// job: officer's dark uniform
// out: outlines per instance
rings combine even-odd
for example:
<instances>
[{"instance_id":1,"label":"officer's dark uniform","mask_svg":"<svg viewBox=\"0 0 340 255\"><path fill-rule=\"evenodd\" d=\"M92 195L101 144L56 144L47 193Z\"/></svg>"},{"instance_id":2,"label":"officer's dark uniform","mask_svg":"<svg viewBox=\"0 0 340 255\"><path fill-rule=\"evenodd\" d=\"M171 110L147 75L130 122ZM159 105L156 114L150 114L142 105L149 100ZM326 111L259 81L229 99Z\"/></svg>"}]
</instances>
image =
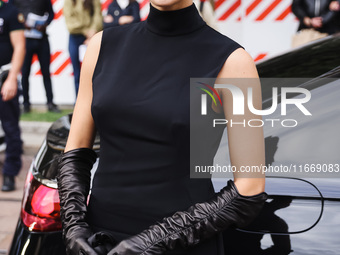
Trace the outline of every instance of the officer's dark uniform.
<instances>
[{"instance_id":1,"label":"officer's dark uniform","mask_svg":"<svg viewBox=\"0 0 340 255\"><path fill-rule=\"evenodd\" d=\"M11 100L4 102L0 94L0 118L3 129L5 133L6 151L6 156L3 168L3 173L4 177L8 176L12 177L17 175L19 173L21 166L22 142L20 136L19 120L20 112L18 100L18 95ZM13 52L13 48L10 39L10 32L16 30L23 29L23 24L19 20L21 18L14 6L11 5L0 0L0 66L8 64L11 62Z\"/></svg>"}]
</instances>

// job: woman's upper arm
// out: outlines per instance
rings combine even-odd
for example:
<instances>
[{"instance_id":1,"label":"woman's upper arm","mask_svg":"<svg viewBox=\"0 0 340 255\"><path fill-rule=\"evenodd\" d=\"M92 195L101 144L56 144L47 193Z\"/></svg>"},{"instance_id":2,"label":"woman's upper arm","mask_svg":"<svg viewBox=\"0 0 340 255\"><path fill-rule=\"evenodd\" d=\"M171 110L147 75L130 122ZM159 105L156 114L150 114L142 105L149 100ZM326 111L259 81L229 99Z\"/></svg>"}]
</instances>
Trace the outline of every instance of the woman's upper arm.
<instances>
[{"instance_id":1,"label":"woman's upper arm","mask_svg":"<svg viewBox=\"0 0 340 255\"><path fill-rule=\"evenodd\" d=\"M80 82L78 95L72 119L71 127L70 132L65 150L66 151L78 148L92 148L95 135L95 127L91 112L92 94L92 78L99 54L102 36L102 31L93 36L90 41L82 64L80 78Z\"/></svg>"},{"instance_id":2,"label":"woman's upper arm","mask_svg":"<svg viewBox=\"0 0 340 255\"><path fill-rule=\"evenodd\" d=\"M228 58L218 76L217 83L226 83L234 85L241 90L244 96L244 114L234 114L233 103L235 99L229 89L219 89L223 102L223 108L226 120L228 121L227 126L229 145L230 158L232 165L239 169L243 166L264 166L265 162L264 137L262 127L251 127L248 123L249 120L258 119L262 120L262 117L251 112L248 108L247 100L248 94L248 88L252 87L252 94L254 108L260 110L262 106L261 87L256 68L253 60L246 51L240 48L234 51ZM237 173L234 178L241 177ZM251 176L254 177L262 177L262 175ZM219 78L227 78L227 80L222 80ZM250 176L241 176L245 178ZM258 125L257 121L254 125Z\"/></svg>"}]
</instances>

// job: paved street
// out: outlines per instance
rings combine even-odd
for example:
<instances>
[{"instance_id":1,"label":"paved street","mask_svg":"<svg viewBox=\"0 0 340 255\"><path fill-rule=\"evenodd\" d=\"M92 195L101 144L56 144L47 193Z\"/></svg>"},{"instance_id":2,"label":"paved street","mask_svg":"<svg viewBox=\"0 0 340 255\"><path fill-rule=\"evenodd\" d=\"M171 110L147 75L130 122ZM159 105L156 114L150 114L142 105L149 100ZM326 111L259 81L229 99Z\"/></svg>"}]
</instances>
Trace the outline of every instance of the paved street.
<instances>
[{"instance_id":1,"label":"paved street","mask_svg":"<svg viewBox=\"0 0 340 255\"><path fill-rule=\"evenodd\" d=\"M51 123L37 122L21 122L22 138L24 145L23 166L19 175L16 179L16 185L17 189L13 192L0 192L0 239L0 254L7 254L12 238L20 212L21 202L22 197L25 178L30 165L34 156L45 137L45 135ZM2 169L2 165L4 161L4 152L0 152L0 169ZM0 182L2 185L2 173L0 176Z\"/></svg>"}]
</instances>

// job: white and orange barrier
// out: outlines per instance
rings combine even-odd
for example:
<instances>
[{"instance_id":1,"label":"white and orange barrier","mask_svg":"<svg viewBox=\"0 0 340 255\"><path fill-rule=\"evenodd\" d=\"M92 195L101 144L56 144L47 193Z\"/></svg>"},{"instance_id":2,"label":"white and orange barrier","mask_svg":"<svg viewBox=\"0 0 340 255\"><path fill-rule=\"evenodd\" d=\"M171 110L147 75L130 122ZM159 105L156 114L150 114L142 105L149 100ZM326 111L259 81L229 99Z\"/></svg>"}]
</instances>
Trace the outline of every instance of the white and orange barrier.
<instances>
[{"instance_id":1,"label":"white and orange barrier","mask_svg":"<svg viewBox=\"0 0 340 255\"><path fill-rule=\"evenodd\" d=\"M291 42L291 38L297 29L298 23L290 8L292 0L215 0L215 14L219 31L240 43L253 57L257 61L280 53L289 49ZM62 11L64 0L52 0L55 16L54 20L48 28L48 32L51 46L51 64L50 69L52 77L54 97L57 104L73 104L75 97L71 62L68 53L68 35ZM31 84L30 91L30 96L32 104L44 104L46 99L39 64L36 57L32 62L32 66L30 80ZM141 16L142 20L146 19L149 11L149 0L138 0L141 8ZM112 0L102 0L102 5L104 11Z\"/></svg>"}]
</instances>

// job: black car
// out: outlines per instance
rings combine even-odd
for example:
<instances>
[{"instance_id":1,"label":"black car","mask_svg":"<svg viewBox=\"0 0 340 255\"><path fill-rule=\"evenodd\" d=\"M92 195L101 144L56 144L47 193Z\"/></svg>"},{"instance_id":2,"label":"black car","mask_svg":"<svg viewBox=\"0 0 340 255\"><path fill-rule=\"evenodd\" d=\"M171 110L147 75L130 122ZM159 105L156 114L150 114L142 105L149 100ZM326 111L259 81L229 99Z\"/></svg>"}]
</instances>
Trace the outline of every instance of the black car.
<instances>
[{"instance_id":1,"label":"black car","mask_svg":"<svg viewBox=\"0 0 340 255\"><path fill-rule=\"evenodd\" d=\"M268 174L266 189L269 197L261 213L255 221L244 229L229 229L224 234L226 254L266 254L279 255L283 254L306 255L311 254L336 255L340 254L340 245L338 240L340 235L340 179L334 178L340 175L335 169L330 175L310 179L308 174ZM314 117L302 119L300 127L290 129L282 128L265 129L267 163L273 165L300 166L309 171L320 155L325 155L323 164L330 165L334 168L340 163L340 155L339 150L340 136L340 36L332 36L326 38L262 62L257 65L261 77L282 78L289 77L308 78L279 85L305 88L310 91L313 99L307 106L313 110ZM66 253L61 237L61 223L59 215L60 208L56 181L57 167L57 157L64 149L70 126L71 116L64 116L53 124L47 134L46 139L33 161L27 177L20 216L10 250L9 255L29 254L42 255L61 255ZM263 108L269 107L271 102L271 87L274 83L268 82L263 84ZM217 191L225 185L225 179L213 178L214 186ZM293 108L290 113L300 120L299 108ZM95 138L94 150L99 153L99 137Z\"/></svg>"}]
</instances>

